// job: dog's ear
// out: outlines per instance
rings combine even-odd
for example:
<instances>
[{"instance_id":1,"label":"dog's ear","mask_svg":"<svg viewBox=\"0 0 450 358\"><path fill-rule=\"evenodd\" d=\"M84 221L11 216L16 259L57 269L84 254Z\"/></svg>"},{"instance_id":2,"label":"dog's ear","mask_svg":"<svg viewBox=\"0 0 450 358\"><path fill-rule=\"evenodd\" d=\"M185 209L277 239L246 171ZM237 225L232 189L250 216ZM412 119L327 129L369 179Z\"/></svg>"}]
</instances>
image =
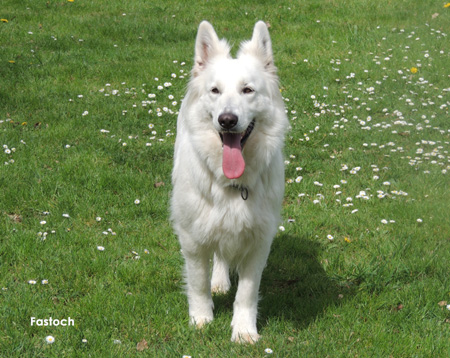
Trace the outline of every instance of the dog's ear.
<instances>
[{"instance_id":1,"label":"dog's ear","mask_svg":"<svg viewBox=\"0 0 450 358\"><path fill-rule=\"evenodd\" d=\"M219 39L212 25L207 21L202 21L199 26L195 46L195 62L193 70L194 77L195 76L199 75L202 70L204 70L208 63L214 57L219 55L227 57L230 50L228 45L225 40L219 40Z\"/></svg>"},{"instance_id":2,"label":"dog's ear","mask_svg":"<svg viewBox=\"0 0 450 358\"><path fill-rule=\"evenodd\" d=\"M276 73L276 68L274 64L273 57L272 46L270 37L268 29L266 23L262 21L258 21L255 25L253 32L252 39L241 44L240 54L245 54L252 55L258 58L263 64L267 71L272 73Z\"/></svg>"}]
</instances>

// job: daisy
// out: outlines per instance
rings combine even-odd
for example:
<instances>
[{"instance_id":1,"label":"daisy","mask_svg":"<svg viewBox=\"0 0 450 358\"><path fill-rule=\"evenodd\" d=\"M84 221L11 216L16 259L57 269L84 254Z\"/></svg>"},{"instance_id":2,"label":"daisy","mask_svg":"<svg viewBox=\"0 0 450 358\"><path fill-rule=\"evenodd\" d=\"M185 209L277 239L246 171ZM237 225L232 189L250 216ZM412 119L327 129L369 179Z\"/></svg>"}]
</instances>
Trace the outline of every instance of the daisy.
<instances>
[{"instance_id":1,"label":"daisy","mask_svg":"<svg viewBox=\"0 0 450 358\"><path fill-rule=\"evenodd\" d=\"M55 342L55 338L54 337L49 335L50 336L45 337L45 339L47 343L47 344L51 344Z\"/></svg>"}]
</instances>

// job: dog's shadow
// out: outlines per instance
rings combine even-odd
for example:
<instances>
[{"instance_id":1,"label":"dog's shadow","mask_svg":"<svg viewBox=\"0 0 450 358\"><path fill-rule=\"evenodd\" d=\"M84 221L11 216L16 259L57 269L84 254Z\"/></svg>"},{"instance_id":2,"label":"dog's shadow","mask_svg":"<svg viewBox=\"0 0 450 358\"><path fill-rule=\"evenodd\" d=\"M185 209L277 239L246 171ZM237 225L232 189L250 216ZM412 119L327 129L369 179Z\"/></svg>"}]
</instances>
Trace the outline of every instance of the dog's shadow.
<instances>
[{"instance_id":1,"label":"dog's shadow","mask_svg":"<svg viewBox=\"0 0 450 358\"><path fill-rule=\"evenodd\" d=\"M273 243L267 266L264 271L260 290L261 298L258 311L258 324L263 327L268 320L277 319L289 321L296 329L301 329L307 326L325 311L327 307L340 304L345 297L350 294L351 288L342 286L328 277L319 258L321 245L315 241L301 237L296 237L285 234L277 235ZM236 289L237 277L234 276L232 288L227 295L213 297L219 311L231 309Z\"/></svg>"},{"instance_id":2,"label":"dog's shadow","mask_svg":"<svg viewBox=\"0 0 450 358\"><path fill-rule=\"evenodd\" d=\"M296 237L282 234L277 236L273 243L272 250L267 266L263 274L261 285L262 300L260 302L259 316L261 324L268 319L277 318L290 321L297 328L307 327L317 316L321 315L328 306L337 305L348 295L351 288L342 286L328 277L319 258L321 249L321 245L316 241L301 237Z\"/></svg>"}]
</instances>

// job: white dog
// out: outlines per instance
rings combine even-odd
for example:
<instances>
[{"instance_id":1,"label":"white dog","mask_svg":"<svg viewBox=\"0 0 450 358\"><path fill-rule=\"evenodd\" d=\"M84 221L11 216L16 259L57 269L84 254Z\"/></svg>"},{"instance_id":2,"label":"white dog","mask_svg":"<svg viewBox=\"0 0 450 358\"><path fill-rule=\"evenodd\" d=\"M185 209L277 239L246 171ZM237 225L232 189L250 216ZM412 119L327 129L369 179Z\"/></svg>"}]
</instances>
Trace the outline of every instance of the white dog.
<instances>
[{"instance_id":1,"label":"white dog","mask_svg":"<svg viewBox=\"0 0 450 358\"><path fill-rule=\"evenodd\" d=\"M236 269L239 277L232 322L232 341L253 343L259 339L256 326L258 295L261 277L279 221L284 191L284 164L282 152L284 138L288 123L273 60L270 36L266 24L261 21L255 24L252 40L242 43L236 59L231 58L227 42L218 38L211 24L205 21L199 26L195 47L195 63L187 93L183 101L178 118L174 165L172 177L173 189L171 204L171 218L185 258L185 270L190 323L199 327L213 320L213 304L211 293L225 293L230 289L229 268ZM210 278L210 261L213 257L213 270Z\"/></svg>"}]
</instances>

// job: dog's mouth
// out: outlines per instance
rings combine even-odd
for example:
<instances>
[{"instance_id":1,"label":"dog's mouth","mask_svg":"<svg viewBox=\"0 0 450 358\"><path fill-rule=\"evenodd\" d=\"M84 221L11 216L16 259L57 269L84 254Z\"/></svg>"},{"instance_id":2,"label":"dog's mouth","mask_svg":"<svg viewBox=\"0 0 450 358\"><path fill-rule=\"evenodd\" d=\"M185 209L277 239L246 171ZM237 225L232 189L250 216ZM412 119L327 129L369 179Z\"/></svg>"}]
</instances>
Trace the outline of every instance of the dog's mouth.
<instances>
[{"instance_id":1,"label":"dog's mouth","mask_svg":"<svg viewBox=\"0 0 450 358\"><path fill-rule=\"evenodd\" d=\"M222 165L225 176L230 179L236 179L240 177L244 172L245 168L245 162L242 155L242 151L246 142L250 136L254 128L255 124L255 120L254 118L247 128L245 132L241 133L225 132L219 132L219 134L223 144L223 160Z\"/></svg>"}]
</instances>

